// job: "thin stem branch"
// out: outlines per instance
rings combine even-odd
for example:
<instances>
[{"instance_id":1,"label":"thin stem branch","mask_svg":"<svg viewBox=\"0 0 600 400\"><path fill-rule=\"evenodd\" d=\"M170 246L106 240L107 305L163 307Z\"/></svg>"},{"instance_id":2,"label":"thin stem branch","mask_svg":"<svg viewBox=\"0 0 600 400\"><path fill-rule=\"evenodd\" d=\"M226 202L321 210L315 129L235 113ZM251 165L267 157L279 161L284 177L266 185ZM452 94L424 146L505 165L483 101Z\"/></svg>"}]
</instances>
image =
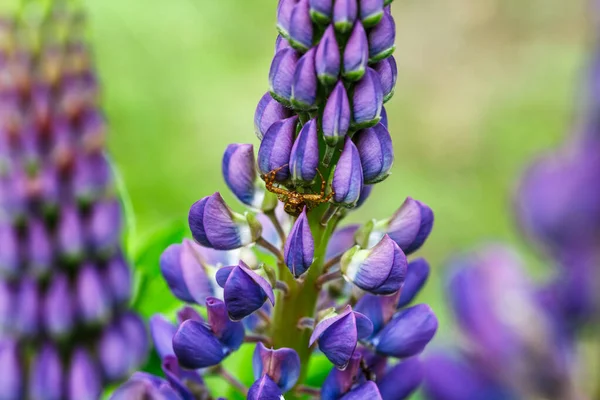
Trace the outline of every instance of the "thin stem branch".
<instances>
[{"instance_id":1,"label":"thin stem branch","mask_svg":"<svg viewBox=\"0 0 600 400\"><path fill-rule=\"evenodd\" d=\"M343 253L340 253L340 254L334 257L326 262L323 267L323 273L327 273L329 270L331 268L340 262L343 255Z\"/></svg>"},{"instance_id":2,"label":"thin stem branch","mask_svg":"<svg viewBox=\"0 0 600 400\"><path fill-rule=\"evenodd\" d=\"M275 210L271 210L271 211L265 213L265 214L270 220L274 226L277 232L282 244L282 246L285 244L286 240L286 235L281 224L276 215Z\"/></svg>"},{"instance_id":3,"label":"thin stem branch","mask_svg":"<svg viewBox=\"0 0 600 400\"><path fill-rule=\"evenodd\" d=\"M278 280L275 285L274 289L280 290L281 291L287 295L289 292L289 288L287 284L285 282Z\"/></svg>"},{"instance_id":4,"label":"thin stem branch","mask_svg":"<svg viewBox=\"0 0 600 400\"><path fill-rule=\"evenodd\" d=\"M256 312L257 316L262 320L268 325L270 325L271 321L271 319L269 315L262 309L258 309Z\"/></svg>"},{"instance_id":5,"label":"thin stem branch","mask_svg":"<svg viewBox=\"0 0 600 400\"><path fill-rule=\"evenodd\" d=\"M233 387L241 393L242 395L247 396L248 388L234 376L221 366L217 366L214 370L213 374L217 375L221 377L229 383Z\"/></svg>"},{"instance_id":6,"label":"thin stem branch","mask_svg":"<svg viewBox=\"0 0 600 400\"><path fill-rule=\"evenodd\" d=\"M327 226L327 225L334 215L336 215L337 211L339 210L339 206L330 203L329 207L323 215L320 223L321 223L322 226Z\"/></svg>"},{"instance_id":7,"label":"thin stem branch","mask_svg":"<svg viewBox=\"0 0 600 400\"><path fill-rule=\"evenodd\" d=\"M261 236L256 240L256 244L264 248L274 254L280 262L283 262L284 258L282 252L275 246L269 242Z\"/></svg>"},{"instance_id":8,"label":"thin stem branch","mask_svg":"<svg viewBox=\"0 0 600 400\"><path fill-rule=\"evenodd\" d=\"M262 343L267 347L272 347L272 343L271 339L267 336L263 335L254 335L246 334L244 338L244 342L249 343Z\"/></svg>"},{"instance_id":9,"label":"thin stem branch","mask_svg":"<svg viewBox=\"0 0 600 400\"><path fill-rule=\"evenodd\" d=\"M342 275L340 270L336 270L322 275L316 280L315 285L319 291L321 289L323 285L329 282L342 278Z\"/></svg>"},{"instance_id":10,"label":"thin stem branch","mask_svg":"<svg viewBox=\"0 0 600 400\"><path fill-rule=\"evenodd\" d=\"M296 389L297 394L304 394L319 398L320 394L320 389L303 385L299 385Z\"/></svg>"}]
</instances>

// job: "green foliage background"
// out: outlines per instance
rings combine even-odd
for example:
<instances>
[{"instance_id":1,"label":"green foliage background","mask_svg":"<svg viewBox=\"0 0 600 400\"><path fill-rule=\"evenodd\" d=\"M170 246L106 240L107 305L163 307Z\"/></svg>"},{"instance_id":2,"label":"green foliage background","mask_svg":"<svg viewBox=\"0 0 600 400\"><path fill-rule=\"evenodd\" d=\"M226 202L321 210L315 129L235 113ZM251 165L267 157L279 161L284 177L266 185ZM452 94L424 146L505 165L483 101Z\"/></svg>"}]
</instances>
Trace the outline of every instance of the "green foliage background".
<instances>
[{"instance_id":1,"label":"green foliage background","mask_svg":"<svg viewBox=\"0 0 600 400\"><path fill-rule=\"evenodd\" d=\"M392 176L377 186L367 204L349 218L352 222L384 217L393 212L408 194L429 204L437 217L432 236L419 255L427 257L433 265L432 279L419 300L431 303L441 319L441 338L451 329L442 293L443 262L457 251L469 249L485 240L504 240L521 248L535 276L543 276L545 260L538 259L522 240L512 215L510 195L523 168L534 155L557 144L570 126L591 36L585 1L543 0L396 0L392 6L397 24L397 56L399 77L395 96L387 106L397 157ZM138 303L145 314L173 307L172 298L159 278L156 259L162 249L142 245L148 237L162 244L186 234L185 219L190 205L199 198L219 190L232 205L237 204L227 192L219 171L222 153L229 142L258 142L253 133L253 115L258 98L267 90L267 78L275 37L275 0L85 0L90 20L90 33L103 86L104 104L110 123L109 148L130 194L137 224L133 246L145 278L140 286L156 294ZM10 8L16 0L2 0L0 7Z\"/></svg>"}]
</instances>

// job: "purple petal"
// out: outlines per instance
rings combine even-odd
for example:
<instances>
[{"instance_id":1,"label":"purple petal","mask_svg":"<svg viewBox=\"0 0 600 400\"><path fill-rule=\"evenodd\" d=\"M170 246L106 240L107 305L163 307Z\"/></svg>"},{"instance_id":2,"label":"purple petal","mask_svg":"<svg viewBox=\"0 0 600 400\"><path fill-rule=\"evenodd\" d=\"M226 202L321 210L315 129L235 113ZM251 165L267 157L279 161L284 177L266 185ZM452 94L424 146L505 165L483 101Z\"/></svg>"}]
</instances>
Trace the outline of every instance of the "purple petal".
<instances>
[{"instance_id":1,"label":"purple petal","mask_svg":"<svg viewBox=\"0 0 600 400\"><path fill-rule=\"evenodd\" d=\"M378 353L399 358L406 358L420 353L431 340L437 331L438 323L437 319L430 307L424 304L420 304L400 311L372 341Z\"/></svg>"},{"instance_id":2,"label":"purple petal","mask_svg":"<svg viewBox=\"0 0 600 400\"><path fill-rule=\"evenodd\" d=\"M208 321L212 331L224 346L231 352L237 350L243 342L245 334L244 327L241 322L235 322L230 320L228 314L227 309L224 302L218 299L209 296L206 301L206 305L208 317Z\"/></svg>"},{"instance_id":3,"label":"purple petal","mask_svg":"<svg viewBox=\"0 0 600 400\"><path fill-rule=\"evenodd\" d=\"M374 28L369 31L368 39L369 47L369 63L375 63L391 55L395 48L395 43L394 45L396 31L395 28L395 23L391 13L385 12L381 20Z\"/></svg>"},{"instance_id":4,"label":"purple petal","mask_svg":"<svg viewBox=\"0 0 600 400\"><path fill-rule=\"evenodd\" d=\"M88 225L90 241L96 251L104 253L111 253L119 246L122 220L121 209L121 203L115 198L104 200L95 204L91 213L90 220Z\"/></svg>"},{"instance_id":5,"label":"purple petal","mask_svg":"<svg viewBox=\"0 0 600 400\"><path fill-rule=\"evenodd\" d=\"M396 310L397 296L377 296L369 294L365 294L358 302L355 307L355 311L363 314L371 321L373 328L373 334L377 334L392 318Z\"/></svg>"},{"instance_id":6,"label":"purple petal","mask_svg":"<svg viewBox=\"0 0 600 400\"><path fill-rule=\"evenodd\" d=\"M368 381L359 386L340 398L340 400L361 400L365 399L374 400L381 400L382 398L380 394L376 384L372 381Z\"/></svg>"},{"instance_id":7,"label":"purple petal","mask_svg":"<svg viewBox=\"0 0 600 400\"><path fill-rule=\"evenodd\" d=\"M395 59L393 56L391 56L379 62L373 66L374 70L378 73L382 87L384 97L383 102L385 103L390 100L393 95L397 79L397 67ZM382 112L382 120L383 118L383 110Z\"/></svg>"},{"instance_id":8,"label":"purple petal","mask_svg":"<svg viewBox=\"0 0 600 400\"><path fill-rule=\"evenodd\" d=\"M231 271L224 286L224 297L228 312L231 319L237 321L249 315L260 308L268 298L274 305L274 296L273 291L269 283L263 278L250 269L241 262L240 265Z\"/></svg>"},{"instance_id":9,"label":"purple petal","mask_svg":"<svg viewBox=\"0 0 600 400\"><path fill-rule=\"evenodd\" d=\"M105 276L106 282L111 288L111 295L117 305L127 304L131 298L132 282L131 272L122 254L119 254L111 259L106 267Z\"/></svg>"},{"instance_id":10,"label":"purple petal","mask_svg":"<svg viewBox=\"0 0 600 400\"><path fill-rule=\"evenodd\" d=\"M262 140L258 153L258 163L259 169L262 174L266 174L278 168L283 167L276 175L276 180L281 181L286 180L289 175L289 168L286 166L289 162L296 132L297 116L296 116L274 123L269 129Z\"/></svg>"},{"instance_id":11,"label":"purple petal","mask_svg":"<svg viewBox=\"0 0 600 400\"><path fill-rule=\"evenodd\" d=\"M317 95L318 81L315 69L315 62L316 48L311 48L297 62L292 85L292 91L291 104L295 109L304 110L310 110L315 108ZM301 0L298 6L307 1L308 0Z\"/></svg>"},{"instance_id":12,"label":"purple petal","mask_svg":"<svg viewBox=\"0 0 600 400\"><path fill-rule=\"evenodd\" d=\"M118 321L119 328L124 336L128 346L127 352L130 357L129 370L135 369L141 366L146 360L148 354L149 346L148 336L145 324L141 317L132 312L126 312Z\"/></svg>"},{"instance_id":13,"label":"purple petal","mask_svg":"<svg viewBox=\"0 0 600 400\"><path fill-rule=\"evenodd\" d=\"M116 326L108 326L102 334L99 341L97 354L105 376L112 381L120 380L125 377L128 372L131 365L130 357L126 357L129 351L127 339Z\"/></svg>"},{"instance_id":14,"label":"purple petal","mask_svg":"<svg viewBox=\"0 0 600 400\"><path fill-rule=\"evenodd\" d=\"M191 390L195 386L203 386L203 381L201 377L197 372L184 370L181 368L175 356L167 356L162 363L162 369L171 386L185 399L193 399L195 398Z\"/></svg>"},{"instance_id":15,"label":"purple petal","mask_svg":"<svg viewBox=\"0 0 600 400\"><path fill-rule=\"evenodd\" d=\"M27 243L27 250L29 265L29 270L32 271L35 276L42 277L46 275L52 267L53 257L53 250L49 234L42 222L35 220L29 224ZM8 238L8 242L2 242L3 246L8 245L6 252L9 258L14 257L11 253L13 244L10 242L11 238ZM5 247L3 247L3 252L5 251Z\"/></svg>"},{"instance_id":16,"label":"purple petal","mask_svg":"<svg viewBox=\"0 0 600 400\"><path fill-rule=\"evenodd\" d=\"M333 0L309 0L310 8L310 14L312 19L315 23L322 24L327 24L331 20L333 9Z\"/></svg>"},{"instance_id":17,"label":"purple petal","mask_svg":"<svg viewBox=\"0 0 600 400\"><path fill-rule=\"evenodd\" d=\"M36 355L32 364L29 385L30 395L34 398L38 399L57 400L64 398L63 391L63 369L59 353L54 346L46 344L42 348ZM6 367L6 363L1 365Z\"/></svg>"},{"instance_id":18,"label":"purple petal","mask_svg":"<svg viewBox=\"0 0 600 400\"><path fill-rule=\"evenodd\" d=\"M257 177L253 145L249 144L239 144L235 143L228 146L224 154L222 162L222 173L228 187L235 196L244 204L250 206L254 205L253 201L256 194L256 188L255 184Z\"/></svg>"},{"instance_id":19,"label":"purple petal","mask_svg":"<svg viewBox=\"0 0 600 400\"><path fill-rule=\"evenodd\" d=\"M15 326L18 332L24 336L32 336L36 334L39 328L40 310L41 306L40 301L40 297L37 282L30 278L26 278L22 280L17 293L17 300L16 304L18 310L15 316L16 317Z\"/></svg>"},{"instance_id":20,"label":"purple petal","mask_svg":"<svg viewBox=\"0 0 600 400\"><path fill-rule=\"evenodd\" d=\"M364 185L361 191L361 193L359 199L356 204L356 208L357 208L361 207L364 203L370 196L372 192L373 189L373 185Z\"/></svg>"},{"instance_id":21,"label":"purple petal","mask_svg":"<svg viewBox=\"0 0 600 400\"><path fill-rule=\"evenodd\" d=\"M383 91L378 74L373 69L368 67L364 75L355 87L352 103L353 103L353 121L356 126L360 128L365 128L376 125L380 120L381 113L383 102Z\"/></svg>"},{"instance_id":22,"label":"purple petal","mask_svg":"<svg viewBox=\"0 0 600 400\"><path fill-rule=\"evenodd\" d=\"M295 184L300 185L311 183L317 174L317 169L319 165L319 148L317 126L317 122L315 118L307 122L303 127L295 141L291 151L289 165L292 179Z\"/></svg>"},{"instance_id":23,"label":"purple petal","mask_svg":"<svg viewBox=\"0 0 600 400\"><path fill-rule=\"evenodd\" d=\"M336 39L335 32L332 24L326 30L317 47L315 58L315 69L319 80L325 85L331 85L336 83L340 74L341 62L341 57L338 43Z\"/></svg>"},{"instance_id":24,"label":"purple petal","mask_svg":"<svg viewBox=\"0 0 600 400\"><path fill-rule=\"evenodd\" d=\"M293 10L295 6L298 2L298 0L280 0L278 4L277 11L277 27L281 34L285 37L289 37L290 24Z\"/></svg>"},{"instance_id":25,"label":"purple petal","mask_svg":"<svg viewBox=\"0 0 600 400\"><path fill-rule=\"evenodd\" d=\"M247 396L247 400L280 400L283 399L282 392L278 386L266 375L260 379L255 382L250 388Z\"/></svg>"},{"instance_id":26,"label":"purple petal","mask_svg":"<svg viewBox=\"0 0 600 400\"><path fill-rule=\"evenodd\" d=\"M294 224L285 244L284 251L284 257L286 265L292 274L297 278L306 272L313 262L315 246L314 239L311 232L305 208Z\"/></svg>"},{"instance_id":27,"label":"purple petal","mask_svg":"<svg viewBox=\"0 0 600 400\"><path fill-rule=\"evenodd\" d=\"M186 320L178 329L173 339L173 348L177 358L183 367L193 369L203 368L215 365L221 362L227 354L227 352L219 341L208 327L202 323L191 320Z\"/></svg>"},{"instance_id":28,"label":"purple petal","mask_svg":"<svg viewBox=\"0 0 600 400\"><path fill-rule=\"evenodd\" d=\"M102 392L102 385L98 367L87 352L82 349L76 349L71 358L71 363L68 374L67 390L69 399L86 400L97 400L100 396Z\"/></svg>"},{"instance_id":29,"label":"purple petal","mask_svg":"<svg viewBox=\"0 0 600 400\"><path fill-rule=\"evenodd\" d=\"M45 328L53 338L58 338L66 336L72 329L74 321L74 302L70 294L71 290L68 279L65 275L57 274L52 281L47 289L45 297L43 315Z\"/></svg>"},{"instance_id":30,"label":"purple petal","mask_svg":"<svg viewBox=\"0 0 600 400\"><path fill-rule=\"evenodd\" d=\"M363 130L359 132L355 141L360 157L363 170L363 176L365 184L372 184L380 182L386 178L390 173L394 160L394 155L391 136L386 128L380 123L374 127Z\"/></svg>"},{"instance_id":31,"label":"purple petal","mask_svg":"<svg viewBox=\"0 0 600 400\"><path fill-rule=\"evenodd\" d=\"M289 48L291 47L289 43L283 36L279 35L278 35L276 39L275 48L275 54L279 51L285 48ZM290 114L289 114L282 118L286 118L290 116ZM266 128L262 133L263 134L266 132ZM262 135L258 138L262 140ZM281 118L280 118L278 119L283 119ZM269 96L270 98L270 93Z\"/></svg>"},{"instance_id":32,"label":"purple petal","mask_svg":"<svg viewBox=\"0 0 600 400\"><path fill-rule=\"evenodd\" d=\"M423 378L424 369L419 359L414 356L397 364L393 367L386 371L384 375L380 378L378 377L377 383L381 396L383 400L402 400L408 398L419 386Z\"/></svg>"},{"instance_id":33,"label":"purple petal","mask_svg":"<svg viewBox=\"0 0 600 400\"><path fill-rule=\"evenodd\" d=\"M365 27L371 27L377 25L380 21L383 16L384 12L384 0L359 0L360 10L360 17L361 21Z\"/></svg>"},{"instance_id":34,"label":"purple petal","mask_svg":"<svg viewBox=\"0 0 600 400\"><path fill-rule=\"evenodd\" d=\"M360 225L353 224L335 230L331 238L328 243L326 254L326 259L328 260L340 255L355 245L355 241L354 236Z\"/></svg>"},{"instance_id":35,"label":"purple petal","mask_svg":"<svg viewBox=\"0 0 600 400\"><path fill-rule=\"evenodd\" d=\"M24 387L22 366L19 355L19 350L17 344L13 339L4 338L0 340L0 363L3 367L3 372L0 376L0 398L12 400L18 400L23 398L23 391Z\"/></svg>"},{"instance_id":36,"label":"purple petal","mask_svg":"<svg viewBox=\"0 0 600 400\"><path fill-rule=\"evenodd\" d=\"M357 149L353 142L347 136L341 156L334 170L332 184L332 189L335 193L333 197L334 202L340 205L350 208L356 205L359 198L363 185L362 167L360 163L360 157Z\"/></svg>"},{"instance_id":37,"label":"purple petal","mask_svg":"<svg viewBox=\"0 0 600 400\"><path fill-rule=\"evenodd\" d=\"M202 263L200 253L201 249L198 245L187 239L183 239L182 248L180 257L181 265L181 270L186 287L190 295L197 304L204 304L207 297L214 295L214 289L212 280L207 271L207 266Z\"/></svg>"},{"instance_id":38,"label":"purple petal","mask_svg":"<svg viewBox=\"0 0 600 400\"><path fill-rule=\"evenodd\" d=\"M97 269L93 266L88 264L83 266L77 278L76 291L80 317L87 323L92 324L107 321L111 314L110 302L102 279Z\"/></svg>"},{"instance_id":39,"label":"purple petal","mask_svg":"<svg viewBox=\"0 0 600 400\"><path fill-rule=\"evenodd\" d=\"M223 288L225 287L227 280L229 277L231 273L236 267L237 266L230 266L228 267L223 267L218 270L216 274L216 280L219 286Z\"/></svg>"},{"instance_id":40,"label":"purple petal","mask_svg":"<svg viewBox=\"0 0 600 400\"><path fill-rule=\"evenodd\" d=\"M355 352L352 356L346 369L342 370L335 368L332 369L325 380L321 389L321 400L337 400L351 389L359 379L359 378L362 373L360 366L362 356L359 352Z\"/></svg>"},{"instance_id":41,"label":"purple petal","mask_svg":"<svg viewBox=\"0 0 600 400\"><path fill-rule=\"evenodd\" d=\"M190 294L183 277L181 261L181 257L183 250L183 244L172 244L164 250L160 257L159 263L161 272L171 291L177 298L187 302L193 302L193 298Z\"/></svg>"},{"instance_id":42,"label":"purple petal","mask_svg":"<svg viewBox=\"0 0 600 400\"><path fill-rule=\"evenodd\" d=\"M254 120L255 128L255 132L260 141L271 126L276 122L291 117L291 111L272 98L271 94L267 92L263 96L259 102L255 114ZM279 36L277 37L282 40L280 41L285 42L285 40Z\"/></svg>"},{"instance_id":43,"label":"purple petal","mask_svg":"<svg viewBox=\"0 0 600 400\"><path fill-rule=\"evenodd\" d=\"M287 392L295 385L300 375L300 360L298 355L295 350L287 348L283 348L275 350L265 348L262 343L258 343L255 350L253 358L254 375L256 380L264 376L268 376L278 385L282 392Z\"/></svg>"},{"instance_id":44,"label":"purple petal","mask_svg":"<svg viewBox=\"0 0 600 400\"><path fill-rule=\"evenodd\" d=\"M365 74L369 58L369 49L367 35L362 24L357 22L354 27L344 50L344 61L343 76L347 79L353 81L359 81Z\"/></svg>"},{"instance_id":45,"label":"purple petal","mask_svg":"<svg viewBox=\"0 0 600 400\"><path fill-rule=\"evenodd\" d=\"M288 41L292 46L300 51L307 51L312 46L313 32L312 19L311 21L309 0L300 0L295 6L291 14L289 29L289 36Z\"/></svg>"},{"instance_id":46,"label":"purple petal","mask_svg":"<svg viewBox=\"0 0 600 400\"><path fill-rule=\"evenodd\" d=\"M389 129L388 125L388 121L387 114L385 107L382 106L380 123L387 129ZM383 90L383 87L382 88Z\"/></svg>"},{"instance_id":47,"label":"purple petal","mask_svg":"<svg viewBox=\"0 0 600 400\"><path fill-rule=\"evenodd\" d=\"M431 209L423 203L408 197L402 205L391 218L387 228L387 233L400 247L407 255L412 253L420 248L429 235L433 226L434 217Z\"/></svg>"},{"instance_id":48,"label":"purple petal","mask_svg":"<svg viewBox=\"0 0 600 400\"><path fill-rule=\"evenodd\" d=\"M336 0L334 4L333 15L333 20L336 31L343 33L348 32L352 27L357 17L358 9L357 0Z\"/></svg>"},{"instance_id":49,"label":"purple petal","mask_svg":"<svg viewBox=\"0 0 600 400\"><path fill-rule=\"evenodd\" d=\"M270 93L273 98L285 105L289 105L292 94L292 85L294 78L294 74L299 58L299 56L293 48L285 48L276 53L271 65L269 75Z\"/></svg>"},{"instance_id":50,"label":"purple petal","mask_svg":"<svg viewBox=\"0 0 600 400\"><path fill-rule=\"evenodd\" d=\"M58 246L63 256L70 259L76 259L81 256L84 250L84 237L82 224L76 209L72 206L68 206L62 210L61 217L58 227Z\"/></svg>"},{"instance_id":51,"label":"purple petal","mask_svg":"<svg viewBox=\"0 0 600 400\"><path fill-rule=\"evenodd\" d=\"M184 306L177 311L177 323L180 324L187 320L194 320L200 322L204 322L204 319L196 309L190 306Z\"/></svg>"},{"instance_id":52,"label":"purple petal","mask_svg":"<svg viewBox=\"0 0 600 400\"><path fill-rule=\"evenodd\" d=\"M398 308L404 307L413 301L415 297L420 291L428 279L430 271L430 267L426 260L420 258L415 260L414 260L408 264L406 278L403 286L398 304Z\"/></svg>"},{"instance_id":53,"label":"purple petal","mask_svg":"<svg viewBox=\"0 0 600 400\"><path fill-rule=\"evenodd\" d=\"M176 326L168 321L165 317L159 314L150 317L149 324L150 331L155 348L161 360L170 355L174 355L173 344L173 338L177 330Z\"/></svg>"},{"instance_id":54,"label":"purple petal","mask_svg":"<svg viewBox=\"0 0 600 400\"><path fill-rule=\"evenodd\" d=\"M16 230L8 223L4 222L0 222L0 240L2 244L2 252L0 252L0 270L4 276L11 276L16 274L19 268L19 245Z\"/></svg>"},{"instance_id":55,"label":"purple petal","mask_svg":"<svg viewBox=\"0 0 600 400\"><path fill-rule=\"evenodd\" d=\"M322 129L325 142L330 146L335 146L344 138L348 131L350 124L351 113L349 100L346 90L342 81L339 81L328 98L324 110L322 120Z\"/></svg>"}]
</instances>

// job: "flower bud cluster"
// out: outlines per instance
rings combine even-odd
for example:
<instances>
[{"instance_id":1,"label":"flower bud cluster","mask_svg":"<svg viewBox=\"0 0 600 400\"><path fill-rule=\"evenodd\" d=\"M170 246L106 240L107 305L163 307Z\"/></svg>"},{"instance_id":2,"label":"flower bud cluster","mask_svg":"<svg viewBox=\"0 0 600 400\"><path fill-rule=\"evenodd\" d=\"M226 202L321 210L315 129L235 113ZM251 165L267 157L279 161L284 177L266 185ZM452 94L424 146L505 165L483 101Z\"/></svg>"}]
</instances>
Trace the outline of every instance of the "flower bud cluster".
<instances>
[{"instance_id":1,"label":"flower bud cluster","mask_svg":"<svg viewBox=\"0 0 600 400\"><path fill-rule=\"evenodd\" d=\"M123 216L104 148L106 124L98 105L96 76L91 65L91 57L82 33L84 22L82 13L58 2L50 6L42 20L30 18L26 8L20 19L0 19L0 242L0 362L4 376L0 381L0 399L97 399L105 385L123 379L145 360L147 348L145 328L140 318L127 308L131 295L131 273L121 245Z\"/></svg>"},{"instance_id":2,"label":"flower bud cluster","mask_svg":"<svg viewBox=\"0 0 600 400\"><path fill-rule=\"evenodd\" d=\"M256 153L252 144L230 144L225 151L221 167L226 185L247 210L239 212L230 207L218 191L192 204L188 219L194 242L187 239L166 249L161 258L162 273L175 297L195 307L206 307L209 320L187 320L164 330L168 345L156 345L162 357L174 354L180 367L222 376L250 399L276 399L318 394L325 399L404 399L421 384L419 355L436 333L438 322L431 308L421 303L407 308L427 280L430 266L422 259L408 260L423 244L432 230L433 212L427 205L409 197L389 219L336 229L348 211L361 205L371 193L372 184L383 181L389 174L393 161L393 149L382 104L392 96L397 69L393 57L395 28L388 0L280 0L277 10L279 35L269 75L270 91L262 97L255 114L255 131L261 142ZM253 365L255 382L248 390L231 380L221 363L244 342L256 343ZM311 356L318 350L333 364L323 389L307 388L304 381ZM154 384L147 377L128 383L139 390L159 390L164 381ZM219 317L211 316L213 304L219 304ZM180 390L177 398L188 399ZM166 379L171 376L163 364Z\"/></svg>"}]
</instances>

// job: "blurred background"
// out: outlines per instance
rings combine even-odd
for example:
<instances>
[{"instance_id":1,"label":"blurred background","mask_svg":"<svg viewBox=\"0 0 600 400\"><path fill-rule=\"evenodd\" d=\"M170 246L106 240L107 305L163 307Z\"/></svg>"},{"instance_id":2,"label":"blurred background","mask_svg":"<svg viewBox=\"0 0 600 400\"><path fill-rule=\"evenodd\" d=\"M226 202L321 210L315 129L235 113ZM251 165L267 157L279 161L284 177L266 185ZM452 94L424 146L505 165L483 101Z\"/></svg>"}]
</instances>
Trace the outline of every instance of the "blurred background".
<instances>
[{"instance_id":1,"label":"blurred background","mask_svg":"<svg viewBox=\"0 0 600 400\"><path fill-rule=\"evenodd\" d=\"M441 290L442 263L456 251L468 249L486 239L499 239L513 244L522 250L534 275L544 277L544 260L537 258L520 236L511 207L510 196L524 166L537 154L554 146L568 132L591 38L585 1L543 0L396 0L392 6L397 25L397 50L399 78L394 98L386 105L396 154L393 175L377 187L368 202L348 219L357 222L389 216L408 195L428 203L437 215L433 234L419 254L429 259L435 269L421 299L433 305L444 327L448 322ZM85 0L90 22L90 34L103 87L103 101L110 124L109 147L128 188L137 221L137 232L142 236L173 220L185 220L190 205L197 199L219 190L235 206L221 176L221 157L228 142L259 143L253 132L253 116L257 102L268 87L267 77L275 39L275 0ZM2 0L0 7L9 9L17 4L17 0Z\"/></svg>"}]
</instances>

